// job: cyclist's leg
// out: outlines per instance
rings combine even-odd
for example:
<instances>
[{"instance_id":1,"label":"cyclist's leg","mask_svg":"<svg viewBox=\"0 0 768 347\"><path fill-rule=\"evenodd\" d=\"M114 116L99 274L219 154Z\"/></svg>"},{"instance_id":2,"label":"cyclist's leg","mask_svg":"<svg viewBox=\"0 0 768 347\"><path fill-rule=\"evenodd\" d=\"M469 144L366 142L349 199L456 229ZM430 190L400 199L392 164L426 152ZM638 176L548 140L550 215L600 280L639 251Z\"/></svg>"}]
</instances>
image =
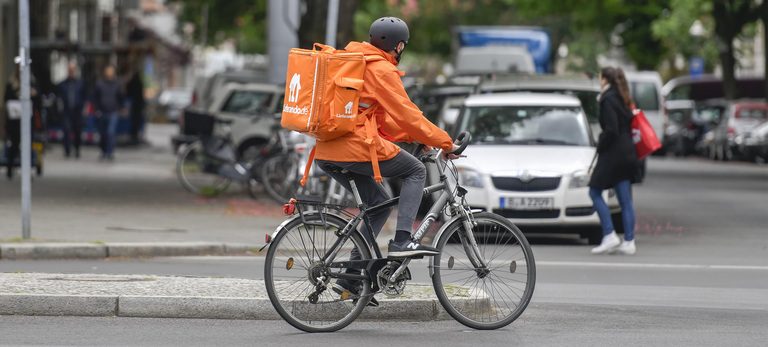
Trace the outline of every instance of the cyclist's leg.
<instances>
[{"instance_id":1,"label":"cyclist's leg","mask_svg":"<svg viewBox=\"0 0 768 347\"><path fill-rule=\"evenodd\" d=\"M351 191L351 187L349 183L350 178L354 180L361 198L362 202L369 206L374 206L382 203L391 198L382 185L374 180L370 162L339 162L320 160L316 160L319 167L328 174L346 189ZM367 239L371 236L376 237L386 222L392 210L390 207L369 215L369 217L373 230L370 234L365 223L361 224L361 232ZM345 174L339 172L338 167L350 171ZM366 164L368 167L367 171L365 168Z\"/></svg>"},{"instance_id":2,"label":"cyclist's leg","mask_svg":"<svg viewBox=\"0 0 768 347\"><path fill-rule=\"evenodd\" d=\"M423 193L424 184L426 177L426 169L420 161L408 153L403 151L391 159L379 162L380 171L383 177L398 177L403 179L403 183L398 204L398 218L396 229L410 232L413 226ZM370 162L329 162L317 160L322 169L325 162L348 170L353 176L360 192L361 198L370 206L376 205L376 197L387 196L382 187L373 180L373 170ZM388 211L380 216L370 216L375 236L380 231L389 215ZM350 189L347 179L334 177L346 188ZM364 196L364 189L366 195L373 193L376 195L370 202ZM332 170L323 169L330 174ZM376 186L376 192L371 188ZM385 198L377 203L383 202Z\"/></svg>"},{"instance_id":3,"label":"cyclist's leg","mask_svg":"<svg viewBox=\"0 0 768 347\"><path fill-rule=\"evenodd\" d=\"M396 231L406 231L410 233L413 227L422 198L426 177L426 169L423 163L407 152L401 151L398 155L391 159L386 161L380 162L380 170L383 176L388 177L398 177L403 180L398 207L398 218L396 226Z\"/></svg>"}]
</instances>

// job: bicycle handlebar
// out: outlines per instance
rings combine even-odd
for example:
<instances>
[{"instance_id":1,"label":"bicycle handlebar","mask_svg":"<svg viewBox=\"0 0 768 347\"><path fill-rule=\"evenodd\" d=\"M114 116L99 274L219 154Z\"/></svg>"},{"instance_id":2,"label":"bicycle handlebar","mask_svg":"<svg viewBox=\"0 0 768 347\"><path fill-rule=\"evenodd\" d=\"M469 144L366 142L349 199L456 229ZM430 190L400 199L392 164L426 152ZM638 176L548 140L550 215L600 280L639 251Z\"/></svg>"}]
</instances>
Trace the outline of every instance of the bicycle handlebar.
<instances>
[{"instance_id":1,"label":"bicycle handlebar","mask_svg":"<svg viewBox=\"0 0 768 347\"><path fill-rule=\"evenodd\" d=\"M460 147L452 154L459 155L465 150L468 145L470 140L470 136L469 132L465 131L458 135L454 143ZM418 159L424 163L429 162L435 162L435 159L430 155L426 155L422 153L424 148L427 147L423 144L419 143L418 145L411 154ZM442 154L442 150L439 150L436 155Z\"/></svg>"},{"instance_id":2,"label":"bicycle handlebar","mask_svg":"<svg viewBox=\"0 0 768 347\"><path fill-rule=\"evenodd\" d=\"M459 155L465 150L468 145L470 140L470 136L469 132L465 131L459 134L454 143L455 144L459 146L459 149L458 149L452 154Z\"/></svg>"}]
</instances>

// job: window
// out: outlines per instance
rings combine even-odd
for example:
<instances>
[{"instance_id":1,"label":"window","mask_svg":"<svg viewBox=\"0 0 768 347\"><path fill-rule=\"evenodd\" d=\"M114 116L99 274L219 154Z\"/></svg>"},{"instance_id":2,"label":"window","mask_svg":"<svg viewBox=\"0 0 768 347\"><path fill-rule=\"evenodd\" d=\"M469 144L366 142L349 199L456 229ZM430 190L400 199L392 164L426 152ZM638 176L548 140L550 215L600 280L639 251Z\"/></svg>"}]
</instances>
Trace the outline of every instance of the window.
<instances>
[{"instance_id":1,"label":"window","mask_svg":"<svg viewBox=\"0 0 768 347\"><path fill-rule=\"evenodd\" d=\"M461 131L467 130L472 136L473 142L483 144L554 145L566 145L589 146L588 127L580 107L536 106L486 106L467 108L462 119Z\"/></svg>"},{"instance_id":2,"label":"window","mask_svg":"<svg viewBox=\"0 0 768 347\"><path fill-rule=\"evenodd\" d=\"M764 109L757 109L743 108L739 110L737 118L748 119L768 119L768 110Z\"/></svg>"},{"instance_id":3,"label":"window","mask_svg":"<svg viewBox=\"0 0 768 347\"><path fill-rule=\"evenodd\" d=\"M272 96L271 93L243 90L237 90L232 93L222 108L222 112L246 114L249 115L255 115L264 113L269 111L269 107Z\"/></svg>"},{"instance_id":4,"label":"window","mask_svg":"<svg viewBox=\"0 0 768 347\"><path fill-rule=\"evenodd\" d=\"M656 86L652 83L635 82L630 84L631 94L633 100L637 108L646 111L659 111L659 101Z\"/></svg>"}]
</instances>

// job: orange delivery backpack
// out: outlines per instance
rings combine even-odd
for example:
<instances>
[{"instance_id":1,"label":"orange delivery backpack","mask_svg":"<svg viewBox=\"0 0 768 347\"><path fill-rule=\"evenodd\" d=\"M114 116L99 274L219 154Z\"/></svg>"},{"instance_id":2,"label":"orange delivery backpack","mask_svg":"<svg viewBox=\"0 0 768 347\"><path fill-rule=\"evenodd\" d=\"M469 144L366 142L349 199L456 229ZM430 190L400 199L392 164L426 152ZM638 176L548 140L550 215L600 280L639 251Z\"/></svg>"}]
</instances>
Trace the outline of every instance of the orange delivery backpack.
<instances>
[{"instance_id":1,"label":"orange delivery backpack","mask_svg":"<svg viewBox=\"0 0 768 347\"><path fill-rule=\"evenodd\" d=\"M381 56L365 56L361 53L338 50L330 46L315 43L312 50L294 48L289 51L286 84L281 122L283 128L299 132L313 137L320 141L329 141L354 131L358 121L368 117L365 127L371 127L369 115L375 110L376 105L364 105L368 109L358 115L360 93L364 84L363 77L367 61L384 60ZM301 184L305 185L315 152L313 148L310 155ZM374 148L371 146L376 176L380 177Z\"/></svg>"}]
</instances>

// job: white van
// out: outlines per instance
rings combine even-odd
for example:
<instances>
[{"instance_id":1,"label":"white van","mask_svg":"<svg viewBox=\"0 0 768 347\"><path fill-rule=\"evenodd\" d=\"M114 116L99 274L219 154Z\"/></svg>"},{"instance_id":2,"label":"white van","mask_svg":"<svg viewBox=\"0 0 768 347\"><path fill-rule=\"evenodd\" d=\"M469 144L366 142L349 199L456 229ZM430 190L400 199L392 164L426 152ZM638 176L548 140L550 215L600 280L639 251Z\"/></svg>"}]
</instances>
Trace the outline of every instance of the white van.
<instances>
[{"instance_id":1,"label":"white van","mask_svg":"<svg viewBox=\"0 0 768 347\"><path fill-rule=\"evenodd\" d=\"M636 107L642 110L651 126L652 126L659 140L663 142L665 118L664 105L664 99L661 92L662 86L662 81L658 72L654 71L639 71L635 72L625 71L625 75L628 82L632 98L635 103Z\"/></svg>"}]
</instances>

